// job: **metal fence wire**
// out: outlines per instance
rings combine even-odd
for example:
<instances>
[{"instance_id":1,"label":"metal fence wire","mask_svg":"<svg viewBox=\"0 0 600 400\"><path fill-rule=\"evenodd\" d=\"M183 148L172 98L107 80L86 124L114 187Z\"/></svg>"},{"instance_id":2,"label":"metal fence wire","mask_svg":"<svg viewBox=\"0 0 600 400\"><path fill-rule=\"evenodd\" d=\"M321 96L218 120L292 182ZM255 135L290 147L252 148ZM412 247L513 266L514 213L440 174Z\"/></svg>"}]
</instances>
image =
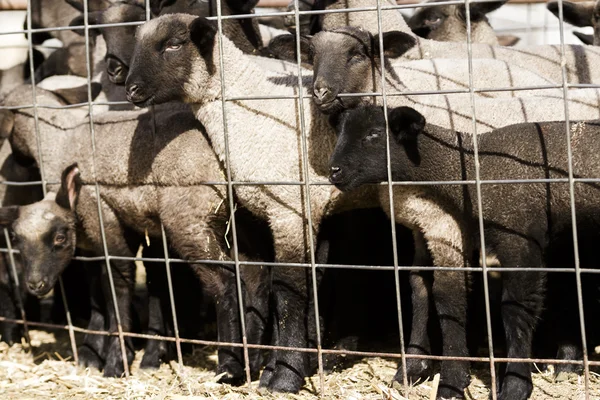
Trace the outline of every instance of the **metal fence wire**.
<instances>
[{"instance_id":1,"label":"metal fence wire","mask_svg":"<svg viewBox=\"0 0 600 400\"><path fill-rule=\"evenodd\" d=\"M216 16L208 18L217 21L219 39L223 38L223 20L292 16L299 27L301 15L312 15L348 12L366 12L377 13L379 31L376 37L379 42L380 58L384 58L382 23L382 13L431 6L465 4L466 14L469 87L464 90L407 91L388 93L385 85L386 68L381 68L381 91L339 95L381 97L386 123L388 180L380 185L387 185L390 205L389 215L394 215L393 187L404 185L472 185L476 186L482 265L477 267L454 267L442 265L427 266L399 265L396 224L391 220L391 231L393 246L393 266L325 264L317 264L311 203L311 186L332 185L325 181L310 181L309 176L309 156L303 99L311 99L311 93L304 93L300 49L300 30L296 30L297 56L297 96L276 96L226 97L226 74L222 57L220 58L221 90L225 144L225 160L226 182L205 182L206 185L221 185L227 188L227 204L231 217L233 260L186 260L170 257L165 228L161 225L163 258L123 257L109 254L102 210L99 200L97 209L101 226L104 255L96 257L76 256L76 260L87 262L104 261L110 284L117 322L117 332L84 329L73 324L62 280L58 282L66 314L66 325L27 321L23 299L18 298L21 314L20 319L0 317L0 321L23 324L26 341L29 342L28 328L62 329L68 331L74 360L78 360L76 333L96 335L118 336L121 348L125 377L130 375L126 352L126 338L152 339L175 343L178 365L183 365L181 345L185 343L223 347L243 348L247 384L251 382L248 349L257 349L313 353L317 355L320 386L320 395L326 396L324 385L324 356L330 354L399 359L402 366L405 395L409 395L409 381L406 374L406 360L413 358L436 360L457 360L489 363L491 379L491 398L497 399L496 363L518 362L584 365L585 399L590 399L590 366L600 366L600 362L590 360L587 342L582 290L582 273L599 274L600 269L581 268L579 257L574 187L577 182L600 183L600 178L575 178L573 174L569 109L567 101L570 89L600 87L593 84L570 83L567 78L562 0L559 9L559 23L562 78L562 84L555 84L497 88L473 87L473 60L470 10L471 0L430 3L390 5L382 0L373 0L373 6L349 9L317 11L299 11L299 1L294 0L293 11L239 15L222 15L221 1L217 1ZM477 111L476 93L512 91L562 89L568 158L568 179L529 179L484 180L480 177L476 119ZM583 360L535 359L519 359L495 356L488 278L490 273L502 271L575 274ZM529 184L535 183L560 183L569 185L573 242L575 251L574 268L502 267L487 265L481 189L484 185ZM459 181L393 182L390 157L387 100L391 96L450 95L459 93L470 94L473 146L475 161L475 179ZM457 357L407 354L403 326L403 306L400 293L400 271L463 271L482 275L489 357ZM355 351L322 348L321 339L317 268L379 270L394 271L399 341L400 353ZM295 181L237 181L232 178L229 165L228 118L226 103L239 100L260 101L267 99L293 99L300 115L302 179ZM309 268L312 278L312 290L317 338L315 347L297 348L249 343L247 339L240 267L245 265L284 268ZM275 185L293 185L301 187L310 249L308 260L302 263L287 263L242 260L239 255L234 194L236 187L250 185L264 186ZM180 268L182 263L196 263L233 266L235 270L242 339L241 344L181 337L174 298L177 287L173 287L171 267ZM110 264L111 260L122 260L165 263L173 325L173 337L128 332L123 329L116 294L113 274ZM35 122L41 180L33 182L1 182L8 186L41 185L45 196L49 184L59 183L47 180L43 162L38 109L45 108L67 109L87 105L89 109L89 125L92 147L92 176L96 176L96 161L94 114L94 105L118 105L122 102L96 102L92 100L92 71L90 31L91 27L88 20L88 1L84 0L84 25L33 29L31 13L27 13L25 29L1 34L27 34L29 58L34 59L32 33L83 28L85 37L88 98L88 103L60 107L37 104L34 64L30 64L33 103L13 107L0 106L0 109L32 108ZM12 248L8 232L4 229L7 247L0 250L7 253L15 286L20 285L14 256L19 251ZM127 22L93 25L94 28L140 25L145 22ZM96 198L100 199L102 189L94 177ZM150 2L145 1L146 20L151 19ZM161 135L154 125L152 135ZM219 40L220 52L223 53L223 41ZM27 8L31 11L31 0L27 0ZM525 32L535 28L527 26Z\"/></svg>"}]
</instances>

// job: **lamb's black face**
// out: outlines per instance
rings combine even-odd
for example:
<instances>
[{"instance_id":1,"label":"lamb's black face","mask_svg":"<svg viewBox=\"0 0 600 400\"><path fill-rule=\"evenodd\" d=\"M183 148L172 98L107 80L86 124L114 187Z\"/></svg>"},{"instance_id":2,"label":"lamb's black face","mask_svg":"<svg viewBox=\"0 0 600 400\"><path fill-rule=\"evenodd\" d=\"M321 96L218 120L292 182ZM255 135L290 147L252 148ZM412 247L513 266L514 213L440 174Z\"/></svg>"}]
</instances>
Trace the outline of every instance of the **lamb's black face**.
<instances>
[{"instance_id":1,"label":"lamb's black face","mask_svg":"<svg viewBox=\"0 0 600 400\"><path fill-rule=\"evenodd\" d=\"M352 190L366 183L376 183L387 179L386 154L386 135L383 108L374 106L367 106L344 112L340 118L338 126L338 140L330 161L330 181L343 191Z\"/></svg>"},{"instance_id":2,"label":"lamb's black face","mask_svg":"<svg viewBox=\"0 0 600 400\"><path fill-rule=\"evenodd\" d=\"M214 66L212 58L216 29L213 23L203 18L196 18L190 15L180 14L164 15L139 27L136 36L137 40L126 82L128 100L136 105L141 107L173 101L190 101L190 95L187 90L191 88L202 89L204 75L214 73ZM196 75L197 70L203 70Z\"/></svg>"},{"instance_id":3,"label":"lamb's black face","mask_svg":"<svg viewBox=\"0 0 600 400\"><path fill-rule=\"evenodd\" d=\"M366 183L377 183L387 180L387 155L386 150L387 142L384 111L382 107L374 106L366 106L346 111L340 116L337 128L338 134L338 140L330 161L330 181L343 192L357 188ZM416 148L417 135L423 130L425 123L424 117L413 109L406 107L399 107L392 110L388 110L390 154L392 169L400 163L405 162L413 163L414 155Z\"/></svg>"},{"instance_id":4,"label":"lamb's black face","mask_svg":"<svg viewBox=\"0 0 600 400\"><path fill-rule=\"evenodd\" d=\"M380 57L379 37L374 37L368 32L359 28L345 27L330 32L324 31L318 33L311 39L311 54L314 67L313 99L320 111L329 114L334 114L344 109L353 108L359 105L366 98L358 97L340 97L339 94L346 93L372 92L373 88L369 85L371 77ZM384 33L383 39L385 57L398 58L417 43L414 38L402 32L393 31Z\"/></svg>"},{"instance_id":5,"label":"lamb's black face","mask_svg":"<svg viewBox=\"0 0 600 400\"><path fill-rule=\"evenodd\" d=\"M129 71L129 66L136 42L135 39L136 26L124 26L120 27L114 27L102 28L101 32L107 47L107 52L105 57L108 77L111 82L118 85L124 85ZM103 12L103 23L144 21L145 17L145 11L143 7L137 4L117 3Z\"/></svg>"},{"instance_id":6,"label":"lamb's black face","mask_svg":"<svg viewBox=\"0 0 600 400\"><path fill-rule=\"evenodd\" d=\"M17 207L5 207L0 210L0 218L5 225L10 225L13 245L20 251L25 273L25 281L28 291L35 296L42 296L48 293L54 286L59 277L72 260L76 244L76 238L74 224L74 217L70 211L63 209L52 201L45 200L28 206ZM11 224L6 223L11 213L13 220Z\"/></svg>"},{"instance_id":7,"label":"lamb's black face","mask_svg":"<svg viewBox=\"0 0 600 400\"><path fill-rule=\"evenodd\" d=\"M407 22L408 25L414 33L423 38L428 38L430 34L444 23L448 16L448 7L428 7L417 10Z\"/></svg>"}]
</instances>

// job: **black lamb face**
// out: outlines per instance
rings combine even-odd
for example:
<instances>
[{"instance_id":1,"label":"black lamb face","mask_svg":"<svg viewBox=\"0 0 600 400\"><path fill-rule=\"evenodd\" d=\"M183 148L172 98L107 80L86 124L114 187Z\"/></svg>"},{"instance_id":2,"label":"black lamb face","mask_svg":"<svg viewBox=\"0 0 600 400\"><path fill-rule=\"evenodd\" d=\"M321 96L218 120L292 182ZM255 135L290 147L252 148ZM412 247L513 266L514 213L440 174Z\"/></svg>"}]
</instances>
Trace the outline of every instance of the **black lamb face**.
<instances>
[{"instance_id":1,"label":"black lamb face","mask_svg":"<svg viewBox=\"0 0 600 400\"><path fill-rule=\"evenodd\" d=\"M214 23L203 18L182 14L171 14L154 19L139 27L136 36L137 41L126 82L128 100L138 106L143 107L172 101L193 102L194 97L199 95L198 91L204 90L209 79L215 72L213 53L215 43L216 27Z\"/></svg>"},{"instance_id":2,"label":"black lamb face","mask_svg":"<svg viewBox=\"0 0 600 400\"><path fill-rule=\"evenodd\" d=\"M0 209L0 219L3 224L11 227L13 245L20 251L24 270L25 281L28 291L35 296L44 296L53 288L59 277L72 260L76 248L75 219L71 212L60 207L53 198L47 198L41 201L30 205L17 207L4 207Z\"/></svg>"},{"instance_id":3,"label":"black lamb face","mask_svg":"<svg viewBox=\"0 0 600 400\"><path fill-rule=\"evenodd\" d=\"M346 111L340 117L337 126L338 140L330 161L330 182L343 191L347 191L357 188L366 183L379 183L388 179L387 167L385 118L383 108L376 106L366 106ZM407 151L414 151L418 133L422 131L425 124L424 117L413 109L406 107L400 107L388 111L390 141L390 156L393 172L403 162L410 162L410 156L406 157Z\"/></svg>"}]
</instances>

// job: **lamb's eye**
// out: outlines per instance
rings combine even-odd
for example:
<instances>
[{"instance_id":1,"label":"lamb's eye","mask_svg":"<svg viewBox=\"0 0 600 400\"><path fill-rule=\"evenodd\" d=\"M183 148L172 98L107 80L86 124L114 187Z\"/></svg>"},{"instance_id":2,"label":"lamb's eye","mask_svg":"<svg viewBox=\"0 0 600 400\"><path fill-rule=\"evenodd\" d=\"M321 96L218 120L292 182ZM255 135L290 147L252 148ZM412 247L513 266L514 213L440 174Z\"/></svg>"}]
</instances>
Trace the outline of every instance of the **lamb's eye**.
<instances>
[{"instance_id":1,"label":"lamb's eye","mask_svg":"<svg viewBox=\"0 0 600 400\"><path fill-rule=\"evenodd\" d=\"M180 50L182 46L181 43L173 43L171 44L167 44L166 49L164 50L169 51L175 51Z\"/></svg>"},{"instance_id":2,"label":"lamb's eye","mask_svg":"<svg viewBox=\"0 0 600 400\"><path fill-rule=\"evenodd\" d=\"M441 18L438 16L434 16L436 17L431 17L425 20L425 24L429 26L432 26L437 25L441 22Z\"/></svg>"},{"instance_id":3,"label":"lamb's eye","mask_svg":"<svg viewBox=\"0 0 600 400\"><path fill-rule=\"evenodd\" d=\"M370 143L379 138L381 134L381 131L379 130L372 130L364 137L363 141L367 143Z\"/></svg>"},{"instance_id":4,"label":"lamb's eye","mask_svg":"<svg viewBox=\"0 0 600 400\"><path fill-rule=\"evenodd\" d=\"M55 236L54 241L54 245L60 245L64 244L66 240L66 236L64 234L60 233L59 233Z\"/></svg>"}]
</instances>

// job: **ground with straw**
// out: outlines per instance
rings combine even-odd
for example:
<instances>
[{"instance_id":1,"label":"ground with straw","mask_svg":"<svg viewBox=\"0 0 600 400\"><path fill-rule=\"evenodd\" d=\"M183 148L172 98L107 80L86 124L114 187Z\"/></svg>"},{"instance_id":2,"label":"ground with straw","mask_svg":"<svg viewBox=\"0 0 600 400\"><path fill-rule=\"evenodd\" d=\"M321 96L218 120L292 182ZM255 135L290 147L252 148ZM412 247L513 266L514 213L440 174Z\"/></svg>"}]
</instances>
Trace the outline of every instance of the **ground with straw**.
<instances>
[{"instance_id":1,"label":"ground with straw","mask_svg":"<svg viewBox=\"0 0 600 400\"><path fill-rule=\"evenodd\" d=\"M181 367L175 362L163 365L159 370L148 371L138 369L143 351L137 352L131 376L123 379L103 378L98 371L79 368L73 363L67 333L62 331L54 333L34 330L31 334L31 349L19 344L11 346L0 343L0 399L11 399L151 399L169 400L190 399L318 399L319 376L310 377L305 389L296 395L270 394L258 390L258 382L253 382L252 387L233 387L216 383L214 372L216 354L213 348L196 347L193 353L184 358L185 366ZM408 392L394 385L390 386L396 367L395 361L378 358L365 358L349 368L326 374L324 384L325 393L323 398L334 399L431 399L435 392L436 379L412 386ZM551 372L535 373L533 399L585 399L584 379L577 377L561 382L553 382ZM484 382L477 378L472 381L468 391L468 399L488 399L489 393ZM600 399L600 377L592 372L589 398ZM485 369L476 374L486 380Z\"/></svg>"}]
</instances>

